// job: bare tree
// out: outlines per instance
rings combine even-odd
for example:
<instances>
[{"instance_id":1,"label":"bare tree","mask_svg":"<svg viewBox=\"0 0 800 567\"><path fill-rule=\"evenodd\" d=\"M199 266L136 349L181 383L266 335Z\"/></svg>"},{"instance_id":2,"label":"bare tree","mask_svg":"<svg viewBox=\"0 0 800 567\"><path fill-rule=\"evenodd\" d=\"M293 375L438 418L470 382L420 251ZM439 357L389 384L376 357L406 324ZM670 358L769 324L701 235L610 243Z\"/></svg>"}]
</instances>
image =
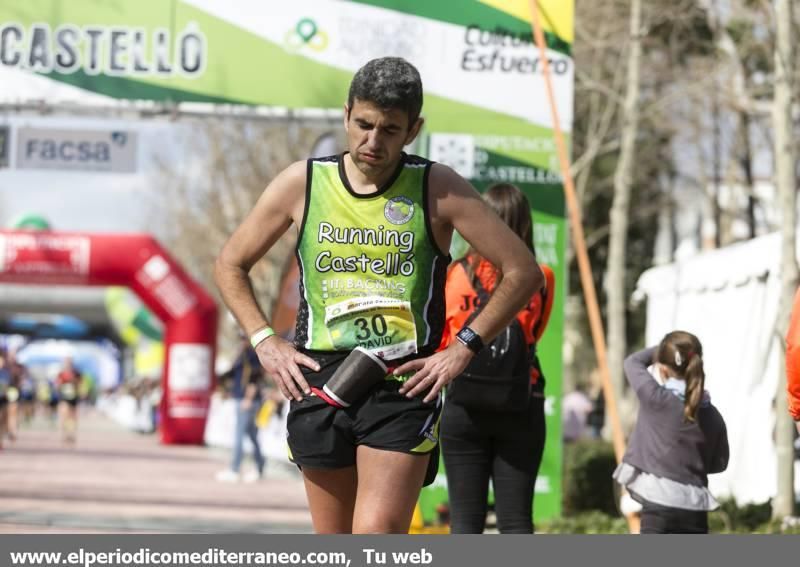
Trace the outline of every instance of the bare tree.
<instances>
[{"instance_id":1,"label":"bare tree","mask_svg":"<svg viewBox=\"0 0 800 567\"><path fill-rule=\"evenodd\" d=\"M624 30L618 17L619 7L612 2L594 3L581 2L579 6L582 17L576 20L578 39L575 46L575 58L580 63L576 67L576 114L585 120L585 128L576 129L583 136L578 146L581 153L572 161L571 172L576 179L577 196L582 206L586 205L587 187L592 175L592 167L597 157L619 149L619 140L611 134L615 131L615 117L623 102L619 94L623 83L625 66L616 64L613 57L609 57L609 50L615 48L614 39L624 34Z\"/></svg>"},{"instance_id":2,"label":"bare tree","mask_svg":"<svg viewBox=\"0 0 800 567\"><path fill-rule=\"evenodd\" d=\"M195 278L216 294L213 278L213 262L223 244L252 208L266 186L280 171L293 162L308 157L313 145L322 135L340 131L329 122L322 120L303 120L291 118L264 122L247 122L240 119L209 119L192 123L187 127L185 159L177 160L157 157L158 170L154 180L161 198L157 205L169 228L165 238L172 253L183 262ZM280 290L280 285L292 255L296 239L296 230L290 230L250 272L258 300L269 315ZM229 332L223 334L231 338L230 325Z\"/></svg>"},{"instance_id":3,"label":"bare tree","mask_svg":"<svg viewBox=\"0 0 800 567\"><path fill-rule=\"evenodd\" d=\"M622 288L618 291L623 311L623 336L640 337L644 324L643 312L633 312L626 300L642 270L651 266L656 233L653 229L658 217L671 210L672 185L679 174L672 143L683 126L675 123L676 107L684 105L687 98L707 94L708 86L694 61L707 58L708 44L706 17L697 0L656 0L641 6L639 99L634 142L636 167L630 170ZM621 0L597 3L587 0L577 0L574 54L576 64L574 150L573 172L582 207L586 236L596 286L610 291L606 274L610 249L610 211L613 206L615 184L620 182L620 165L626 94L627 65L632 47L630 39L630 2ZM589 331L571 333L565 352L567 381L574 372L573 384L584 384L591 370L582 367L582 361L592 358L588 351L589 341L582 339ZM570 318L571 324L583 327L586 319L579 302L573 302L576 307ZM609 324L608 294L601 296L604 317ZM569 249L567 259L573 272L572 255ZM633 413L629 411L622 418L632 419ZM577 281L577 274L571 273L570 281ZM622 383L621 370L614 377ZM668 214L664 225L672 226ZM624 352L625 344L615 340ZM625 397L635 402L629 391Z\"/></svg>"},{"instance_id":4,"label":"bare tree","mask_svg":"<svg viewBox=\"0 0 800 567\"><path fill-rule=\"evenodd\" d=\"M622 365L626 349L626 288L625 281L626 249L628 230L628 220L635 154L635 146L639 117L641 44L642 27L641 0L632 0L629 21L629 43L624 104L621 115L622 124L620 153L614 178L614 194L610 217L609 251L606 283L608 331L608 356L609 370L617 400L622 400L624 378Z\"/></svg>"},{"instance_id":5,"label":"bare tree","mask_svg":"<svg viewBox=\"0 0 800 567\"><path fill-rule=\"evenodd\" d=\"M777 35L774 55L775 61L775 86L773 118L775 149L775 176L782 216L781 229L781 283L780 322L776 330L782 338L787 330L793 297L798 283L798 268L796 260L796 181L795 172L796 164L792 131L792 75L793 63L792 8L789 0L776 0ZM777 403L776 433L777 467L778 471L777 492L772 508L773 518L779 518L792 515L794 507L794 485L793 472L794 460L793 441L794 425L786 410L787 406L785 356L780 356L778 388L776 395Z\"/></svg>"}]
</instances>

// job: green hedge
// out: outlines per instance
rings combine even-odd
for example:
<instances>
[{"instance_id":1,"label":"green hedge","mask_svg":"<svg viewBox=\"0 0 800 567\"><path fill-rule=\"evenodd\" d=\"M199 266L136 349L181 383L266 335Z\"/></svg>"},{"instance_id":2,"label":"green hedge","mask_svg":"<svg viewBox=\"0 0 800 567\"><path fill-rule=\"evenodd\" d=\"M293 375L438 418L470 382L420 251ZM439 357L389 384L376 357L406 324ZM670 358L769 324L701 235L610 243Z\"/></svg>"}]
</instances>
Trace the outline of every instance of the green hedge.
<instances>
[{"instance_id":1,"label":"green hedge","mask_svg":"<svg viewBox=\"0 0 800 567\"><path fill-rule=\"evenodd\" d=\"M719 509L709 514L709 532L715 534L800 534L800 517L785 521L771 520L771 507L770 503L744 505L739 507L733 499L722 501ZM537 522L536 527L537 533L563 534L628 534L628 528L626 520L617 514L610 515L597 511L581 512L571 517L565 517L546 522Z\"/></svg>"},{"instance_id":2,"label":"green hedge","mask_svg":"<svg viewBox=\"0 0 800 567\"><path fill-rule=\"evenodd\" d=\"M617 505L618 493L615 482L611 476L616 467L612 444L601 440L584 440L564 445L563 490L563 515L569 517L585 512L596 511L611 516L619 516Z\"/></svg>"},{"instance_id":3,"label":"green hedge","mask_svg":"<svg viewBox=\"0 0 800 567\"><path fill-rule=\"evenodd\" d=\"M560 518L547 522L536 522L536 533L563 534L628 534L627 521L621 517L613 517L597 511L582 513L576 516Z\"/></svg>"},{"instance_id":4,"label":"green hedge","mask_svg":"<svg viewBox=\"0 0 800 567\"><path fill-rule=\"evenodd\" d=\"M619 517L612 517L600 512L595 511L582 513L576 516L536 523L536 533L563 534L628 534L628 529L626 519ZM753 516L745 519L737 514L744 509L734 508L737 512L731 516L729 511L718 510L709 514L709 531L713 534L800 534L800 521L796 520L793 525L787 522L769 520L755 524L751 523ZM748 515L762 504L751 507L745 505L745 509L752 508L744 513ZM731 519L739 517L739 520Z\"/></svg>"}]
</instances>

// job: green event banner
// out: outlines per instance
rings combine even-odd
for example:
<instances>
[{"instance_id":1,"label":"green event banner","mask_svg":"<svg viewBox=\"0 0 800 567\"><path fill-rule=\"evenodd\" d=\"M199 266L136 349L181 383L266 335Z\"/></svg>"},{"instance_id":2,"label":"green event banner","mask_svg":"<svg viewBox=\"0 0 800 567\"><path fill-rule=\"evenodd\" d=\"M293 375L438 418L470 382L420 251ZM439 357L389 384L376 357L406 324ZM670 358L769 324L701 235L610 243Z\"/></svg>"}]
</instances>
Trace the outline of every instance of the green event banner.
<instances>
[{"instance_id":1,"label":"green event banner","mask_svg":"<svg viewBox=\"0 0 800 567\"><path fill-rule=\"evenodd\" d=\"M543 75L544 63L532 37L530 0L141 0L28 0L0 4L0 105L41 100L82 104L126 104L130 99L179 104L191 102L279 107L337 109L344 105L352 73L372 58L391 55L407 58L420 70L425 88L424 116L426 120L419 151L454 168L481 190L496 182L511 182L521 187L531 201L538 259L553 268L556 278L555 303L539 352L547 382L547 446L536 488L535 517L540 520L561 514L561 396L563 312L567 272L565 263L566 229L563 192L552 135L553 124ZM574 0L536 0L547 41L546 54L562 129L568 138L571 131L574 69L572 55ZM426 521L435 522L436 508L447 500L445 475L441 473L434 486L423 490L421 508Z\"/></svg>"},{"instance_id":2,"label":"green event banner","mask_svg":"<svg viewBox=\"0 0 800 567\"><path fill-rule=\"evenodd\" d=\"M423 0L392 1L298 0L290 3L275 0L32 0L0 3L0 56L5 78L0 101L42 99L41 82L15 79L14 72L53 79L68 88L46 91L59 100L83 101L88 93L115 99L142 99L166 102L206 102L277 106L288 108L342 108L352 73L372 57L399 54L414 63L424 77L428 101L435 112L461 118L466 117L486 128L519 129L519 118L544 126L550 121L541 79L543 64L533 44L528 22L496 6L519 4L472 0L450 0L446 3ZM548 55L558 99L563 100L562 127L570 131L573 69L569 43L550 32Z\"/></svg>"}]
</instances>

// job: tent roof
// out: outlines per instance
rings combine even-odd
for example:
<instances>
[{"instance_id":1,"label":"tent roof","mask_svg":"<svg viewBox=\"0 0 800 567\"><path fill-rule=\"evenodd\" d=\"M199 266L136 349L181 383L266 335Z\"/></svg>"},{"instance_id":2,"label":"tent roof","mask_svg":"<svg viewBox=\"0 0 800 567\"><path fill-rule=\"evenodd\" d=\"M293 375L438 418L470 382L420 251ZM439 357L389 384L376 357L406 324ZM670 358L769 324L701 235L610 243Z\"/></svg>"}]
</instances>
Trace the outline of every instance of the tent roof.
<instances>
[{"instance_id":1,"label":"tent roof","mask_svg":"<svg viewBox=\"0 0 800 567\"><path fill-rule=\"evenodd\" d=\"M730 286L744 285L753 278L766 278L771 273L777 273L780 268L780 233L776 232L746 241L696 255L687 260L648 269L639 277L633 297L634 302L643 301L646 297L670 293L704 292L718 290Z\"/></svg>"}]
</instances>

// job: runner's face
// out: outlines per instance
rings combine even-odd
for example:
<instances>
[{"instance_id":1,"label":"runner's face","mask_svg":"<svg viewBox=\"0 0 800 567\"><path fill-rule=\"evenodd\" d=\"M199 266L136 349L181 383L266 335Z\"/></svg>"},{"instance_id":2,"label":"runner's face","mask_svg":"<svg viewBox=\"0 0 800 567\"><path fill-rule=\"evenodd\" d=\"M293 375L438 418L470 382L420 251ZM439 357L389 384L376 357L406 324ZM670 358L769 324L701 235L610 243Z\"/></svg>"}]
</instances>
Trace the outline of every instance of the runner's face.
<instances>
[{"instance_id":1,"label":"runner's face","mask_svg":"<svg viewBox=\"0 0 800 567\"><path fill-rule=\"evenodd\" d=\"M418 133L423 120L419 118L410 129L407 111L396 109L384 110L372 103L355 99L352 108L345 107L345 125L350 155L354 163L362 173L368 176L375 176L395 168L397 164L404 146L412 142Z\"/></svg>"}]
</instances>

